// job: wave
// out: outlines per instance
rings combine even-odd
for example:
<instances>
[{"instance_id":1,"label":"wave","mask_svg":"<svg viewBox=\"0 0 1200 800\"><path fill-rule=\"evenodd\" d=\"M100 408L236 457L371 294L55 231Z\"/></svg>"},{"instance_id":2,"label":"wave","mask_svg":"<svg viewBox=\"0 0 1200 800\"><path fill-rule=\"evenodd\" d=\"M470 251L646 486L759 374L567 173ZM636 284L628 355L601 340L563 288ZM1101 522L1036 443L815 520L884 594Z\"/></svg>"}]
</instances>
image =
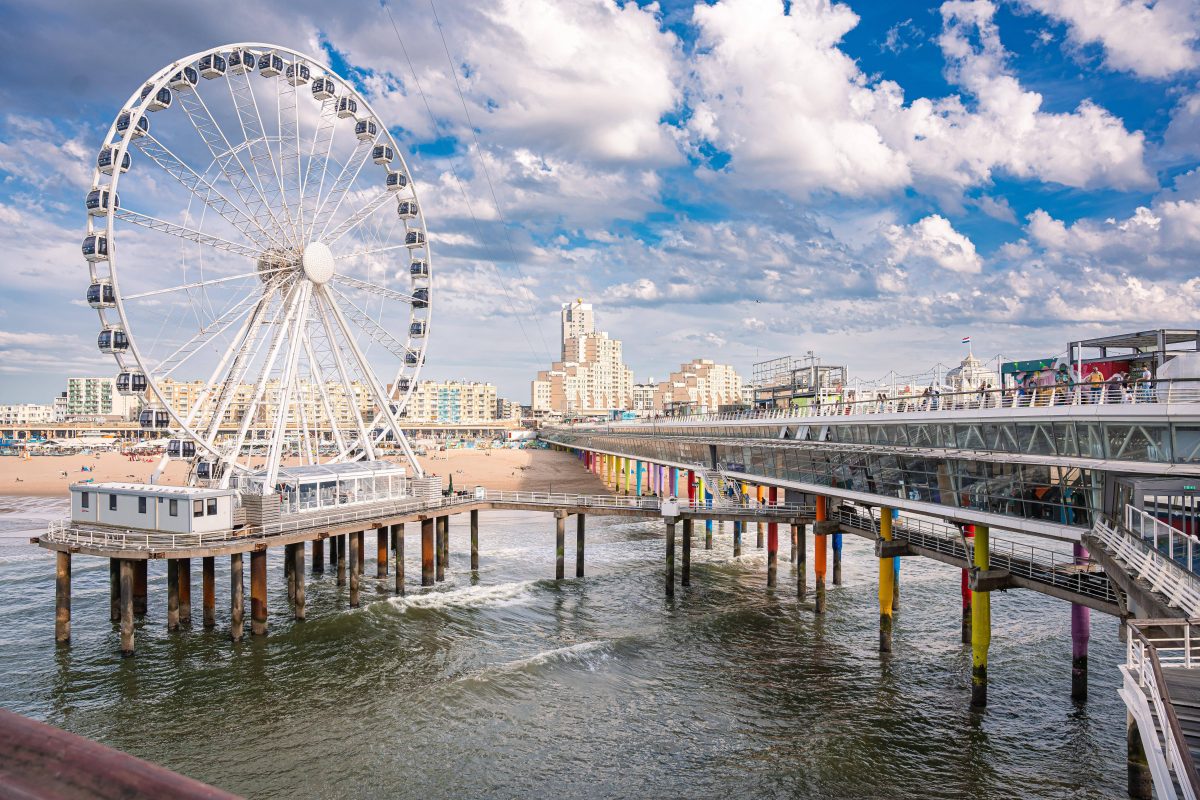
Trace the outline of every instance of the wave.
<instances>
[{"instance_id":1,"label":"wave","mask_svg":"<svg viewBox=\"0 0 1200 800\"><path fill-rule=\"evenodd\" d=\"M612 650L613 641L605 640L596 640L583 642L540 652L530 656L493 666L489 669L501 671L509 671L525 669L552 663L571 661L588 661L587 654Z\"/></svg>"},{"instance_id":2,"label":"wave","mask_svg":"<svg viewBox=\"0 0 1200 800\"><path fill-rule=\"evenodd\" d=\"M475 608L519 605L531 595L536 582L526 581L488 586L472 586L390 598L389 602L402 611L411 609Z\"/></svg>"}]
</instances>

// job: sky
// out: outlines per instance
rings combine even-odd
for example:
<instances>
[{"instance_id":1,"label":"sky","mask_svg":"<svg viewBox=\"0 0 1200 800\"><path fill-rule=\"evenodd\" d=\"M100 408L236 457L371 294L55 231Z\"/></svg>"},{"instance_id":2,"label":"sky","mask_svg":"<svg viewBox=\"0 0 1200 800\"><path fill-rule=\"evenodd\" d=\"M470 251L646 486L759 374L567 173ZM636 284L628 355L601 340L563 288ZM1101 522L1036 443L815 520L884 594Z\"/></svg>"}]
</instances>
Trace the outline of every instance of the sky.
<instances>
[{"instance_id":1,"label":"sky","mask_svg":"<svg viewBox=\"0 0 1200 800\"><path fill-rule=\"evenodd\" d=\"M435 310L424 377L492 381L504 396L528 403L530 379L558 356L558 305L579 298L595 304L601 328L622 341L636 379L661 378L687 360L706 357L749 374L753 361L810 351L864 379L958 362L968 335L978 357L1035 358L1061 354L1071 339L1157 327L1194 327L1200 284L1200 2L1189 0L952 0L942 3L739 0L646 3L579 0L260 2L231 5L130 1L100 13L92 2L1 3L0 191L0 402L49 402L69 375L113 373L113 361L95 350L96 316L83 301L88 275L79 250L95 154L121 104L151 73L188 54L231 42L271 42L312 54L354 83L404 148L434 245Z\"/></svg>"}]
</instances>

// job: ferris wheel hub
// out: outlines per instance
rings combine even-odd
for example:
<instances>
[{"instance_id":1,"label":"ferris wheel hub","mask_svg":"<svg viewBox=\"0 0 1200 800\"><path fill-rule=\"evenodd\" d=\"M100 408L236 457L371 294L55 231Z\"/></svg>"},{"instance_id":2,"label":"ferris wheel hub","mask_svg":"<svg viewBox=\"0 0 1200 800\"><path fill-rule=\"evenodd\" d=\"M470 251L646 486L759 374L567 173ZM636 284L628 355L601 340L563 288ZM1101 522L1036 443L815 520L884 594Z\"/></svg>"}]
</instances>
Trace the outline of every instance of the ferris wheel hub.
<instances>
[{"instance_id":1,"label":"ferris wheel hub","mask_svg":"<svg viewBox=\"0 0 1200 800\"><path fill-rule=\"evenodd\" d=\"M330 248L324 243L317 241L308 244L304 249L301 260L301 264L305 277L314 284L321 285L325 284L334 275L334 259Z\"/></svg>"}]
</instances>

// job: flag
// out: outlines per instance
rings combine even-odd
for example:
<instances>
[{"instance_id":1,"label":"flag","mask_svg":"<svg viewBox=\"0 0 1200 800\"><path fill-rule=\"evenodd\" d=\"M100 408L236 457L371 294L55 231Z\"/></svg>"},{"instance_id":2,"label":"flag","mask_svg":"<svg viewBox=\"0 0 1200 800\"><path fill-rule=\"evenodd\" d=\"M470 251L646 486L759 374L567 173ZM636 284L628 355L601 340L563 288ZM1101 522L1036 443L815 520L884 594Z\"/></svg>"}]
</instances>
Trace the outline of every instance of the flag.
<instances>
[{"instance_id":1,"label":"flag","mask_svg":"<svg viewBox=\"0 0 1200 800\"><path fill-rule=\"evenodd\" d=\"M972 341L970 336L966 336L962 338L962 344L968 344Z\"/></svg>"}]
</instances>

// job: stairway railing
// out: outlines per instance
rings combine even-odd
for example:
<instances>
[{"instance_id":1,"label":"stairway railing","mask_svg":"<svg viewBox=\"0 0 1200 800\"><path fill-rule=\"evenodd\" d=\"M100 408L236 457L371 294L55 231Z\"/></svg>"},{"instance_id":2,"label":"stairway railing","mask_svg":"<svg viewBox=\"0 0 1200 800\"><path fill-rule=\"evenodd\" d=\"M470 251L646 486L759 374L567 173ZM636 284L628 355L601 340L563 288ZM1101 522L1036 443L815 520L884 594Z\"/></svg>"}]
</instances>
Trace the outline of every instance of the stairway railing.
<instances>
[{"instance_id":1,"label":"stairway railing","mask_svg":"<svg viewBox=\"0 0 1200 800\"><path fill-rule=\"evenodd\" d=\"M1107 551L1134 576L1148 583L1152 590L1165 596L1170 605L1180 609L1190 617L1200 618L1200 578L1155 548L1152 539L1144 539L1137 533L1108 519L1098 518L1092 528L1091 535L1102 543Z\"/></svg>"}]
</instances>

